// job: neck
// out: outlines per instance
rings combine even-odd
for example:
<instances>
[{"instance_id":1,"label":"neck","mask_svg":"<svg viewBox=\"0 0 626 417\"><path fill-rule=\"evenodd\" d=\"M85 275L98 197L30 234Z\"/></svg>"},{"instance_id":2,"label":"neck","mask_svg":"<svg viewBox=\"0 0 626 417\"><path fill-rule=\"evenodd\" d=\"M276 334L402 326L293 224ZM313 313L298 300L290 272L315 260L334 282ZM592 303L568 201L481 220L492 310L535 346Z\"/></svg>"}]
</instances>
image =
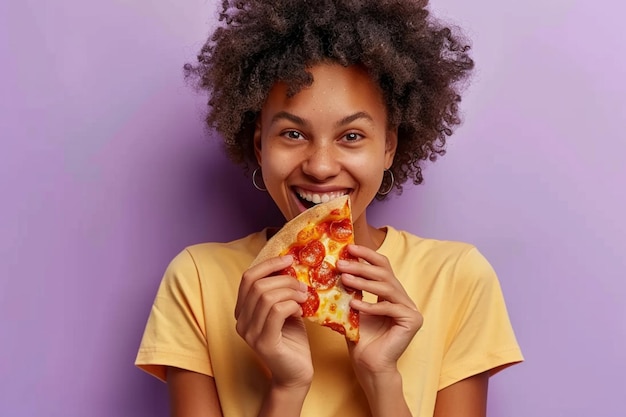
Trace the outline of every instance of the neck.
<instances>
[{"instance_id":1,"label":"neck","mask_svg":"<svg viewBox=\"0 0 626 417\"><path fill-rule=\"evenodd\" d=\"M358 219L354 220L353 225L354 230L355 242L358 245L367 247L371 249L376 250L380 247L386 235L386 232L370 225L367 222L365 212Z\"/></svg>"}]
</instances>

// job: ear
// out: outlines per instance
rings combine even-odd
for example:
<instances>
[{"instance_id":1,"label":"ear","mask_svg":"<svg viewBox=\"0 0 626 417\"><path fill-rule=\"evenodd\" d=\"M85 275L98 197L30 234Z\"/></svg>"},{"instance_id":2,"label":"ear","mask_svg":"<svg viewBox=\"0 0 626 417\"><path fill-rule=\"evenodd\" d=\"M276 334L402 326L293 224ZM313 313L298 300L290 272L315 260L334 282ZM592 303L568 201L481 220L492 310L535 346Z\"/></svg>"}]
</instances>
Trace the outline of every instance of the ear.
<instances>
[{"instance_id":1,"label":"ear","mask_svg":"<svg viewBox=\"0 0 626 417\"><path fill-rule=\"evenodd\" d=\"M395 155L397 149L398 139L398 128L393 128L388 130L386 138L385 157L385 166L387 170L392 166Z\"/></svg>"},{"instance_id":2,"label":"ear","mask_svg":"<svg viewBox=\"0 0 626 417\"><path fill-rule=\"evenodd\" d=\"M262 161L261 144L261 129L262 131L260 120L260 115L259 115L256 122L255 127L253 138L253 143L255 156L260 167Z\"/></svg>"}]
</instances>

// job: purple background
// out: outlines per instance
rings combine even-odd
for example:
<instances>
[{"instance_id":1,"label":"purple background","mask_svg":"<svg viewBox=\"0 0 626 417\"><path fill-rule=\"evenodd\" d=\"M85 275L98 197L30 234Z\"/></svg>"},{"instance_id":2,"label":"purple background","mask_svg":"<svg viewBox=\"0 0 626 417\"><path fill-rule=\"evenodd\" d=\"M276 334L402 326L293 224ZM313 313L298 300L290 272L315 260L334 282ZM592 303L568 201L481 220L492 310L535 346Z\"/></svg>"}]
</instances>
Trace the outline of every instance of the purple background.
<instances>
[{"instance_id":1,"label":"purple background","mask_svg":"<svg viewBox=\"0 0 626 417\"><path fill-rule=\"evenodd\" d=\"M277 211L224 157L201 125L205 98L194 93L182 80L181 64L193 59L215 19L215 1L110 1L106 2L5 0L0 3L0 389L0 415L14 417L51 416L130 417L167 416L166 387L134 368L132 364L151 303L166 264L184 245L207 240L228 240L275 222ZM371 220L378 225L389 223L425 236L474 242L497 269L526 362L492 378L489 404L492 416L528 417L553 416L623 416L626 366L626 243L625 141L626 101L623 23L624 5L560 0L544 1L450 0L436 2L434 8L463 27L473 40L478 69L463 105L466 122L451 142L449 155L426 169L426 183L371 209Z\"/></svg>"}]
</instances>

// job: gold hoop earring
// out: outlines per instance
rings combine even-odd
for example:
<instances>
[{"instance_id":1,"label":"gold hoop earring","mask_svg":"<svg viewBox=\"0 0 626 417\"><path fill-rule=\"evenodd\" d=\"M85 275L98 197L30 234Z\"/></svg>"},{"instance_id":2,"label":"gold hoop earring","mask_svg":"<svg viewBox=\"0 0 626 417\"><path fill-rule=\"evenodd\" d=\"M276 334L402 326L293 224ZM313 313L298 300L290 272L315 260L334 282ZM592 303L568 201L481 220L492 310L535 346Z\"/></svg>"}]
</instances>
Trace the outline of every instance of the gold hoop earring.
<instances>
[{"instance_id":1,"label":"gold hoop earring","mask_svg":"<svg viewBox=\"0 0 626 417\"><path fill-rule=\"evenodd\" d=\"M381 184L381 188L385 183L385 174L389 174L389 185L386 189L381 191L379 188L378 194L384 196L385 196L390 193L394 186L395 180L395 178L392 171L388 169L385 169L383 175L383 180Z\"/></svg>"},{"instance_id":2,"label":"gold hoop earring","mask_svg":"<svg viewBox=\"0 0 626 417\"><path fill-rule=\"evenodd\" d=\"M258 190L263 192L267 191L267 188L262 187L257 184L257 180L256 178L257 174L261 171L260 166L253 171L252 178L252 182L254 187ZM261 173L261 177L262 179L262 175Z\"/></svg>"}]
</instances>

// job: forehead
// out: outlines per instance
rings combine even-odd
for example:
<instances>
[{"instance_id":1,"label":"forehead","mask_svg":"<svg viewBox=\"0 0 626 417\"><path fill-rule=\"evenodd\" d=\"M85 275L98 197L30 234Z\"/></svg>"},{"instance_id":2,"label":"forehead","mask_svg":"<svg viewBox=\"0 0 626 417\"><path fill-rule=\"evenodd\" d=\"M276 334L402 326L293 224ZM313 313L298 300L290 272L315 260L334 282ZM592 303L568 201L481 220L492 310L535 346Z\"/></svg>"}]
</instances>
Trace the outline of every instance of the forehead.
<instances>
[{"instance_id":1,"label":"forehead","mask_svg":"<svg viewBox=\"0 0 626 417\"><path fill-rule=\"evenodd\" d=\"M278 82L271 88L262 110L265 114L288 110L297 113L320 113L340 116L350 112L361 111L374 114L372 116L383 117L386 121L386 110L382 90L365 69L359 66L344 66L332 63L323 63L312 66L307 70L312 74L313 82L310 86L305 86L293 96L288 97L288 85L283 82Z\"/></svg>"}]
</instances>

